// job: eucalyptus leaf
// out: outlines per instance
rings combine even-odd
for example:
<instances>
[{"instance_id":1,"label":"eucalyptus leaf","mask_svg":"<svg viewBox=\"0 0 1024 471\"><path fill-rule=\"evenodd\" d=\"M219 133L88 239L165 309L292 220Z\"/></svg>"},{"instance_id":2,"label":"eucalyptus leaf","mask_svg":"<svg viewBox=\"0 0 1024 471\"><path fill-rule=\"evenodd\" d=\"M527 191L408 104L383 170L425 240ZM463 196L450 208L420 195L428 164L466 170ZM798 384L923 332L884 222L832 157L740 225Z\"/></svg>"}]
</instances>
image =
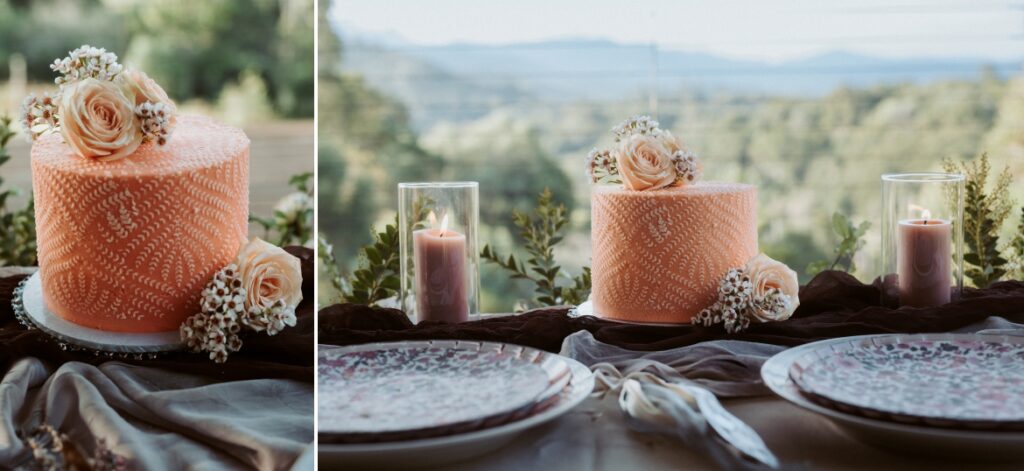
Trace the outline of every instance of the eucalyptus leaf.
<instances>
[{"instance_id":1,"label":"eucalyptus leaf","mask_svg":"<svg viewBox=\"0 0 1024 471\"><path fill-rule=\"evenodd\" d=\"M836 211L831 218L833 234L840 240L834 251L835 257L832 261L823 260L810 263L806 269L808 273L816 274L826 270L841 269L848 272L856 271L854 260L856 254L864 245L863 237L872 225L867 220L855 226L848 217Z\"/></svg>"},{"instance_id":2,"label":"eucalyptus leaf","mask_svg":"<svg viewBox=\"0 0 1024 471\"><path fill-rule=\"evenodd\" d=\"M567 302L580 303L588 296L591 288L589 268L584 267L582 273L574 278L563 273L561 268L555 261L554 248L565 239L561 231L568 226L569 221L564 205L554 203L552 194L548 188L538 195L537 205L531 213L512 210L512 222L519 230L519 238L525 243L521 250L529 255L524 263L516 260L511 253L506 263L502 263L503 258L496 253L490 246L485 246L481 254L482 258L507 270L511 279L522 279L531 281L534 285L535 298L530 302L518 302L515 310L524 309L533 306L550 306ZM567 283L560 283L563 279Z\"/></svg>"}]
</instances>

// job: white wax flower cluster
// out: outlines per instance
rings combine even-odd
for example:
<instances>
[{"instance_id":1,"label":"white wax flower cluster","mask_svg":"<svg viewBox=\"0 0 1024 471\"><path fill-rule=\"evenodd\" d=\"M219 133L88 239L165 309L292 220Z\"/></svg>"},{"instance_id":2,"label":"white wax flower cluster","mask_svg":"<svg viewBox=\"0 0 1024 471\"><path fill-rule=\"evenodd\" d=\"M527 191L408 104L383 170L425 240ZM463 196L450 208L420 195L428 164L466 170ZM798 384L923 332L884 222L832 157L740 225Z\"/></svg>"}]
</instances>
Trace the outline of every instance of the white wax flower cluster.
<instances>
[{"instance_id":1,"label":"white wax flower cluster","mask_svg":"<svg viewBox=\"0 0 1024 471\"><path fill-rule=\"evenodd\" d=\"M46 94L40 97L30 94L26 98L22 103L20 117L21 115L21 124L26 133L26 137L31 141L46 133L50 132L59 128L59 123L57 97L52 94Z\"/></svg>"},{"instance_id":2,"label":"white wax flower cluster","mask_svg":"<svg viewBox=\"0 0 1024 471\"><path fill-rule=\"evenodd\" d=\"M56 59L50 68L61 75L55 79L55 83L62 87L67 84L88 78L93 78L106 81L112 81L123 70L123 66L119 64L117 55L102 48L98 48L87 45L83 45L69 53L67 57L60 59Z\"/></svg>"}]
</instances>

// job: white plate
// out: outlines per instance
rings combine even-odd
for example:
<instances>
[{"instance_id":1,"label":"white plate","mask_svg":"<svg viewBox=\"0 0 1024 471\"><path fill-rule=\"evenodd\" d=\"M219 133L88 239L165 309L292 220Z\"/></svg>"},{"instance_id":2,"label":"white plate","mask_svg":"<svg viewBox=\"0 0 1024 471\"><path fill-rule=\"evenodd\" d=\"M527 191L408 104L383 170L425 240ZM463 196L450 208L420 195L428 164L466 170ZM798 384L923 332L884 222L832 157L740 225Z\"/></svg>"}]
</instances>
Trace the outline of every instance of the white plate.
<instances>
[{"instance_id":1,"label":"white plate","mask_svg":"<svg viewBox=\"0 0 1024 471\"><path fill-rule=\"evenodd\" d=\"M826 417L842 430L858 440L881 447L903 452L910 452L935 456L968 457L975 460L1007 460L1024 458L1024 432L963 430L906 424L874 419L846 413L819 405L804 397L788 375L794 361L811 350L827 345L876 337L871 335L819 341L786 350L770 358L762 367L761 374L766 385L779 396L797 406Z\"/></svg>"},{"instance_id":2,"label":"white plate","mask_svg":"<svg viewBox=\"0 0 1024 471\"><path fill-rule=\"evenodd\" d=\"M318 444L318 464L340 469L428 467L464 460L491 452L505 446L527 430L558 418L578 405L590 394L594 386L594 377L587 367L574 360L562 357L572 370L572 379L555 404L540 412L522 419L494 427L466 433L426 439L380 443L352 444Z\"/></svg>"},{"instance_id":3,"label":"white plate","mask_svg":"<svg viewBox=\"0 0 1024 471\"><path fill-rule=\"evenodd\" d=\"M183 349L179 331L145 333L134 333L103 331L82 326L68 321L58 316L47 308L44 302L40 274L37 272L23 282L16 291L12 304L16 315L23 324L30 328L37 328L53 337L70 348L88 350L109 354L132 355L140 355Z\"/></svg>"}]
</instances>

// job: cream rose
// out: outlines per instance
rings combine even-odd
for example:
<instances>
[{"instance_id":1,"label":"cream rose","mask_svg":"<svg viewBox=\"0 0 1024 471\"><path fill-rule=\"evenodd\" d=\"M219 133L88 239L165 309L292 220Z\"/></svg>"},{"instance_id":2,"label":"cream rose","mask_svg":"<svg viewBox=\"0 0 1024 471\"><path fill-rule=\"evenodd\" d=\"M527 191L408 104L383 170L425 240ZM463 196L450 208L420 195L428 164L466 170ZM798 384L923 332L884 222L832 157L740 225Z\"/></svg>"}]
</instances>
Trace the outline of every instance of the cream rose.
<instances>
[{"instance_id":1,"label":"cream rose","mask_svg":"<svg viewBox=\"0 0 1024 471\"><path fill-rule=\"evenodd\" d=\"M633 134L622 139L614 151L619 173L623 180L624 185L629 189L639 191L663 188L672 185L676 179L676 175L672 158L672 154L661 139L647 135Z\"/></svg>"},{"instance_id":2,"label":"cream rose","mask_svg":"<svg viewBox=\"0 0 1024 471\"><path fill-rule=\"evenodd\" d=\"M113 82L91 78L86 78L65 86L61 93L59 114L62 137L81 156L106 161L119 160L133 153L141 143L143 138L135 116L133 103L125 94L122 88Z\"/></svg>"},{"instance_id":3,"label":"cream rose","mask_svg":"<svg viewBox=\"0 0 1024 471\"><path fill-rule=\"evenodd\" d=\"M171 131L176 125L176 119L177 111L175 103L169 97L162 87L142 71L132 68L128 68L122 72L117 76L117 80L125 89L130 96L134 96L134 104L136 108L146 102L154 104L163 103L167 118L165 130Z\"/></svg>"},{"instance_id":4,"label":"cream rose","mask_svg":"<svg viewBox=\"0 0 1024 471\"><path fill-rule=\"evenodd\" d=\"M145 73L136 69L128 68L118 75L117 81L123 85L129 94L134 97L134 105L137 106L143 103L149 102L154 104L159 103L164 103L172 112L176 111L176 106L159 84L158 84Z\"/></svg>"},{"instance_id":5,"label":"cream rose","mask_svg":"<svg viewBox=\"0 0 1024 471\"><path fill-rule=\"evenodd\" d=\"M280 300L290 310L294 309L302 299L301 287L302 277L299 259L280 248L258 238L254 238L243 247L236 260L243 286L246 290L246 308L258 307L269 308Z\"/></svg>"},{"instance_id":6,"label":"cream rose","mask_svg":"<svg viewBox=\"0 0 1024 471\"><path fill-rule=\"evenodd\" d=\"M673 154L679 151L686 149L673 134L669 131L665 130L661 130L658 135L658 137L666 147L670 154Z\"/></svg>"},{"instance_id":7,"label":"cream rose","mask_svg":"<svg viewBox=\"0 0 1024 471\"><path fill-rule=\"evenodd\" d=\"M744 269L752 284L752 304L751 315L761 322L785 320L789 318L799 305L799 285L796 272L784 264L773 259L762 253L748 261ZM781 300L779 305L773 310L767 305L759 305L759 301L764 300L771 290L777 290L788 298Z\"/></svg>"}]
</instances>

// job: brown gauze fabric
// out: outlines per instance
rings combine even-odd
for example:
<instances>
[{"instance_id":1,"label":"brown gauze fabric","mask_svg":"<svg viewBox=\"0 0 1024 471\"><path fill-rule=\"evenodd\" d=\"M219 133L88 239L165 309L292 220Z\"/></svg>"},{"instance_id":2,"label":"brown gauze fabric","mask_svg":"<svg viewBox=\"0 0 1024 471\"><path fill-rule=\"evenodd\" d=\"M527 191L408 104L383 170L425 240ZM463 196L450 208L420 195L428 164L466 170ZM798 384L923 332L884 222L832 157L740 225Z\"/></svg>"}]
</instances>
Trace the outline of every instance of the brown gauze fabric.
<instances>
[{"instance_id":1,"label":"brown gauze fabric","mask_svg":"<svg viewBox=\"0 0 1024 471\"><path fill-rule=\"evenodd\" d=\"M460 324L422 323L414 325L402 311L349 304L334 305L319 311L320 344L339 345L406 340L455 339L506 342L558 352L565 337L580 330L590 331L599 342L637 351L664 350L714 340L731 339L785 346L793 346L824 339L867 334L948 332L982 321L991 316L999 316L1016 323L1024 323L1024 281L1000 281L985 289L965 288L961 299L943 306L931 308L892 308L881 305L880 283L864 284L845 272L827 271L818 275L800 290L800 306L791 318L785 321L751 325L745 332L728 335L720 325L709 327L686 325L668 327L620 324L588 316L576 318L567 317L568 307L538 309L514 316L495 317Z\"/></svg>"}]
</instances>

